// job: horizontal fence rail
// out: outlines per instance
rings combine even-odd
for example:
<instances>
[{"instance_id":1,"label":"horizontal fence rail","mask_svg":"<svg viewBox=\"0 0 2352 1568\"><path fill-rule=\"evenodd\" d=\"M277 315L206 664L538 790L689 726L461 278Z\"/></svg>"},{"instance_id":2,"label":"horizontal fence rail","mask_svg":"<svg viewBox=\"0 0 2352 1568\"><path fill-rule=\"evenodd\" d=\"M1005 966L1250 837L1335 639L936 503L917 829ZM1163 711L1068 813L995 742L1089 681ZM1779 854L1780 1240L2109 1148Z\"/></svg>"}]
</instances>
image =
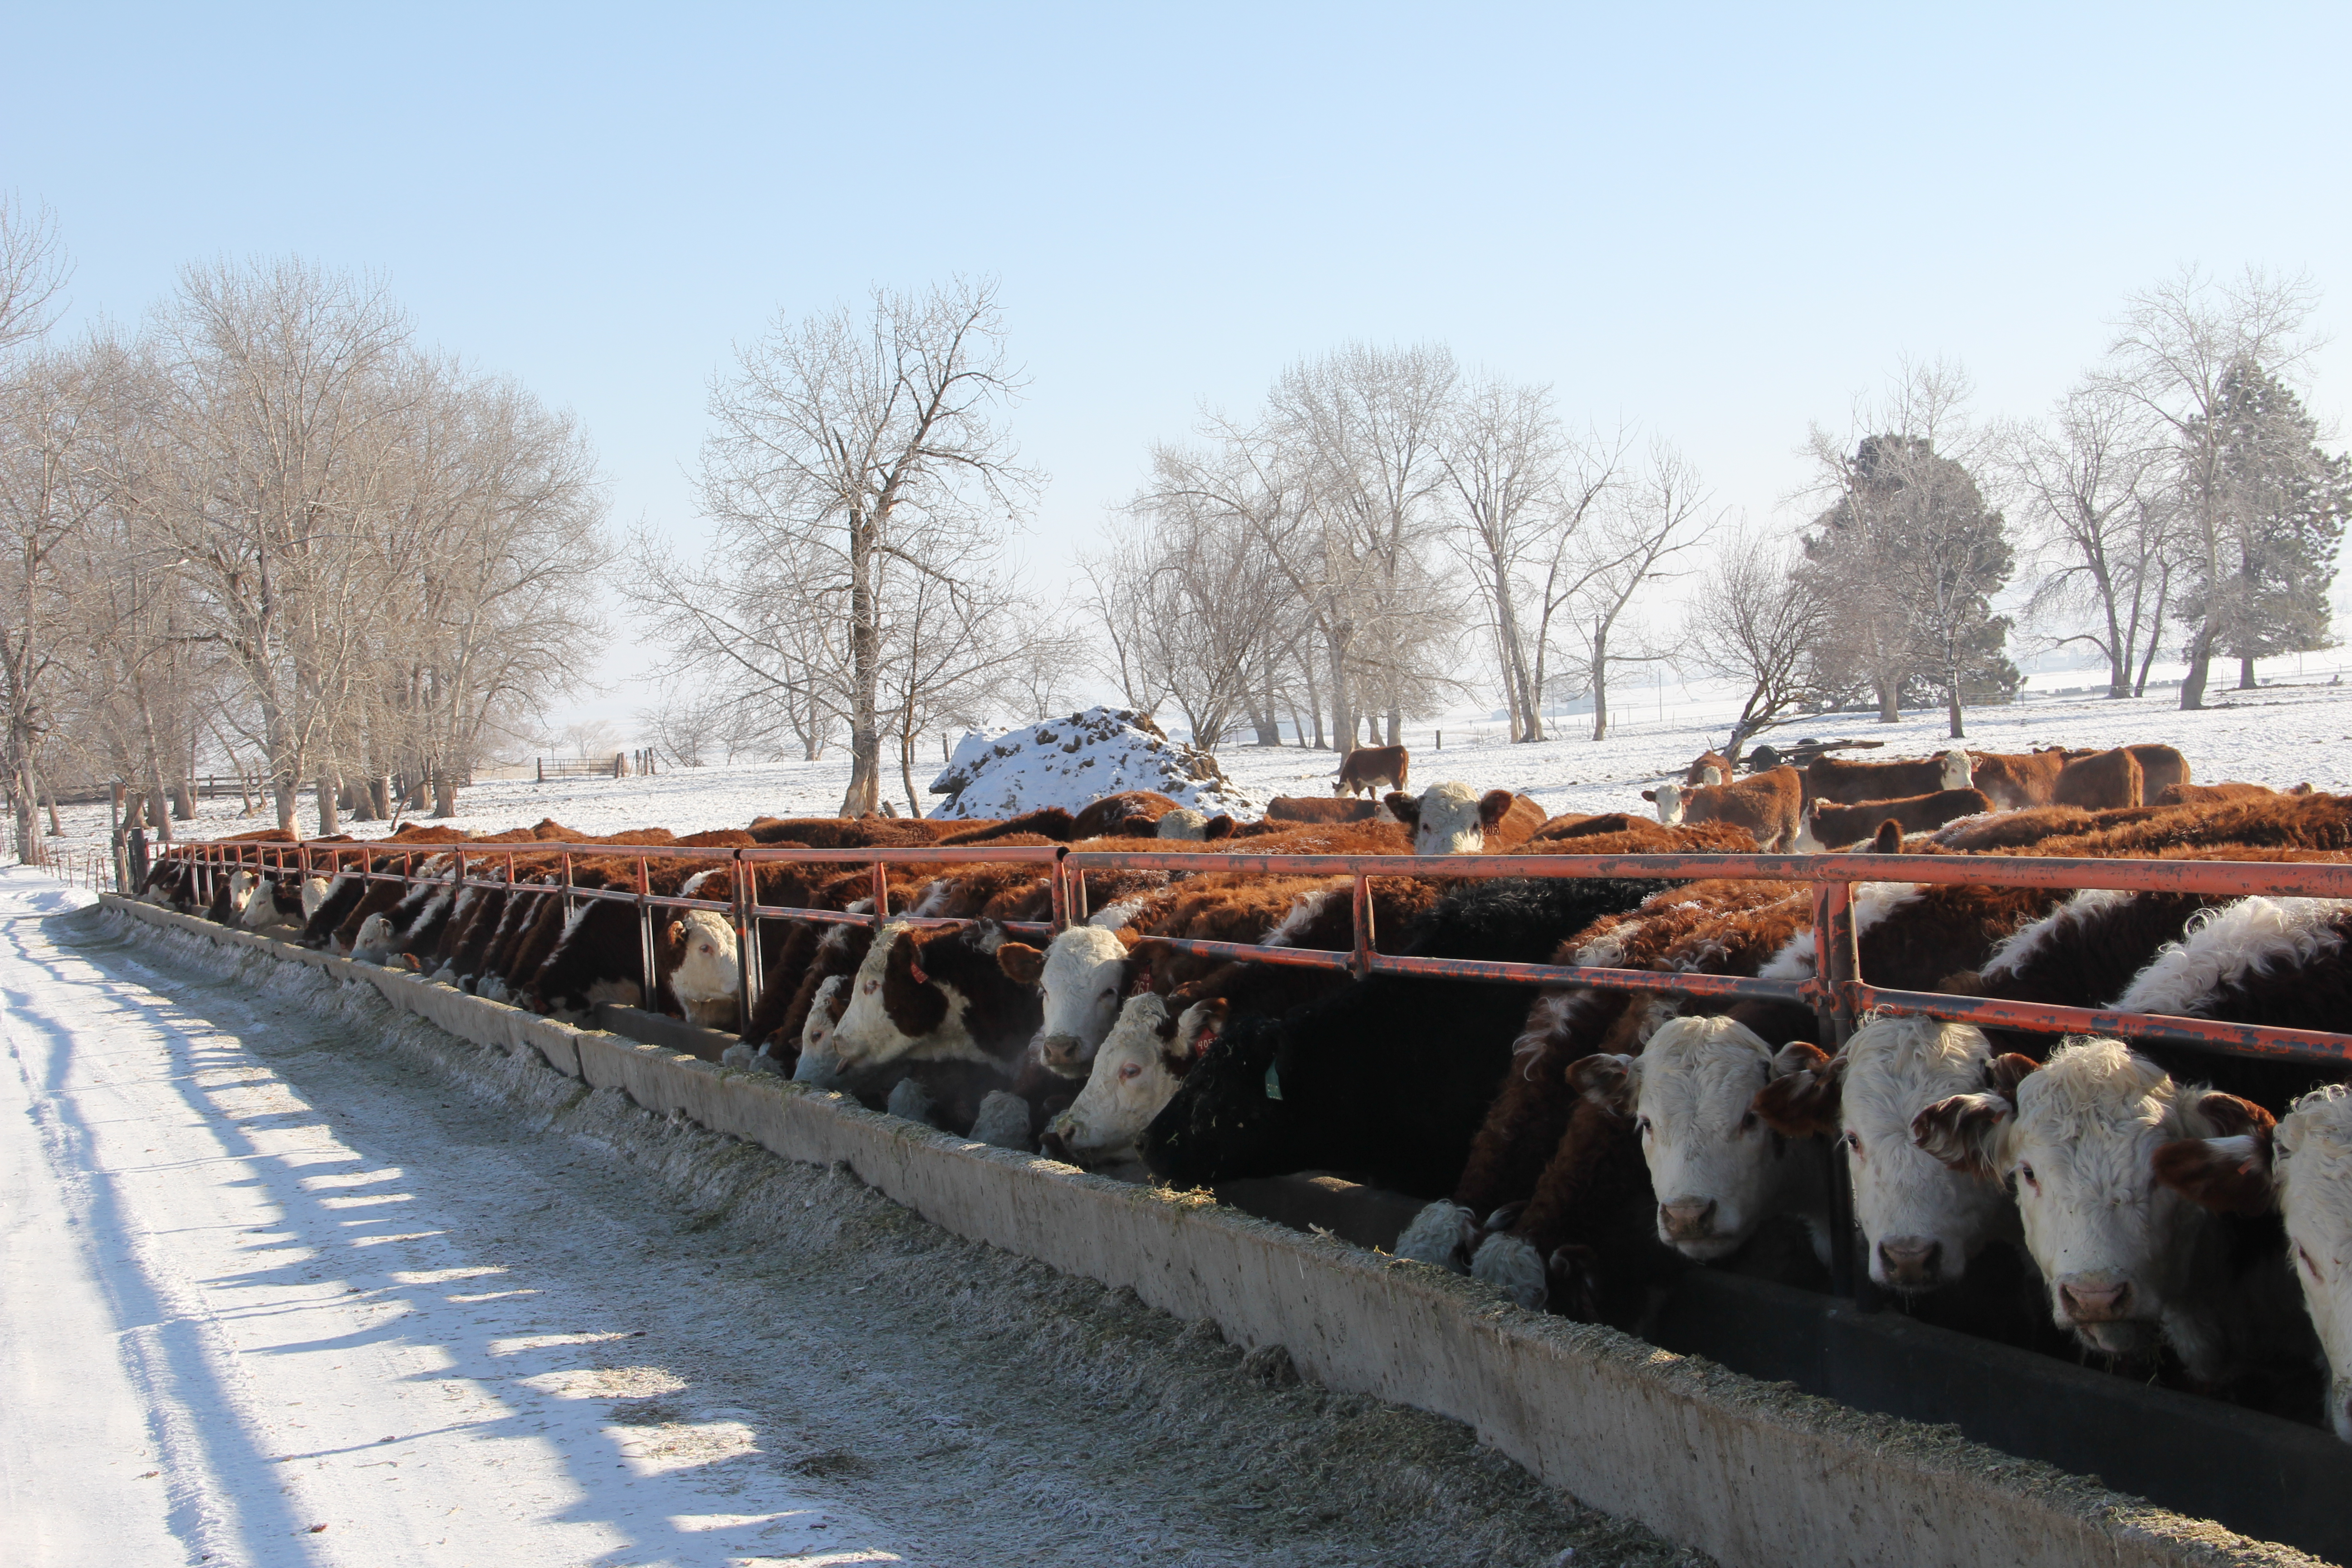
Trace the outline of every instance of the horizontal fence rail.
<instances>
[{"instance_id":1,"label":"horizontal fence rail","mask_svg":"<svg viewBox=\"0 0 2352 1568\"><path fill-rule=\"evenodd\" d=\"M2231 899L2253 895L2352 900L2352 864L1867 854L1486 855L1449 857L1179 851L1091 851L1061 845L813 848L793 845L713 847L557 843L453 845L306 841L296 844L216 841L163 847L158 858L196 868L199 899L211 903L220 877L255 862L269 871L489 890L532 885L518 863L547 867L571 908L592 900L629 904L639 910L645 973L653 983L654 911L707 910L731 920L743 978L740 1016L748 1025L761 980L759 921L782 920L869 927L897 921L928 930L972 925L971 918L921 916L889 910L889 867L1035 864L1048 881L1052 915L1047 922L1005 922L1010 932L1045 937L1087 918L1087 874L1127 871L1344 877L1352 882L1352 943L1346 952L1150 935L1142 940L1203 957L1342 972L1358 978L1384 974L1791 1003L1813 1008L1840 1037L1872 1011L2056 1034L2102 1033L2231 1053L2326 1064L2352 1063L2352 1035L1877 987L1860 973L1852 910L1854 887L1873 883L2125 889ZM1811 889L1817 962L1813 978L1799 980L1401 955L1377 952L1369 882L1377 878L1490 879L1494 878L1764 880L1804 884ZM761 865L859 865L871 869L870 907L860 911L761 903L754 882ZM730 897L721 900L653 891L650 866L659 859L689 859L730 872ZM572 887L575 867L582 861L635 863L633 886Z\"/></svg>"}]
</instances>

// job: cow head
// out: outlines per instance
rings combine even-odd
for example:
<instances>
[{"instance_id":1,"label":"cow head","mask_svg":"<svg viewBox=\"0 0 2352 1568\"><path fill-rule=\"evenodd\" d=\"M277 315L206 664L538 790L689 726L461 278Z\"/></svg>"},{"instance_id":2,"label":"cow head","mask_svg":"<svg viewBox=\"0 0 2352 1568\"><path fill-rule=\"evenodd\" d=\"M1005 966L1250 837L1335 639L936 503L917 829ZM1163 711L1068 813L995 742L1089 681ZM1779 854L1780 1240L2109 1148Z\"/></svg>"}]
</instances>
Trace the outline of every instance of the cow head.
<instances>
[{"instance_id":1,"label":"cow head","mask_svg":"<svg viewBox=\"0 0 2352 1568\"><path fill-rule=\"evenodd\" d=\"M1727 1016L1676 1018L1657 1030L1640 1057L1593 1056L1570 1067L1570 1082L1586 1100L1633 1122L1658 1199L1656 1219L1659 1238L1696 1260L1717 1259L1738 1250L1767 1218L1785 1208L1804 1184L1810 1163L1792 1155L1786 1139L1768 1127L1753 1107L1757 1093L1781 1069L1770 1047L1745 1026Z\"/></svg>"},{"instance_id":2,"label":"cow head","mask_svg":"<svg viewBox=\"0 0 2352 1568\"><path fill-rule=\"evenodd\" d=\"M838 1058L833 1045L833 1036L845 1012L854 976L836 974L826 978L818 985L803 1025L793 1077L795 1080L830 1089L837 1084L840 1078Z\"/></svg>"},{"instance_id":3,"label":"cow head","mask_svg":"<svg viewBox=\"0 0 2352 1568\"><path fill-rule=\"evenodd\" d=\"M259 880L253 871L240 868L231 875L228 886L228 907L232 915L241 915L246 910Z\"/></svg>"},{"instance_id":4,"label":"cow head","mask_svg":"<svg viewBox=\"0 0 2352 1568\"><path fill-rule=\"evenodd\" d=\"M669 976L671 991L689 1020L722 1027L733 1024L740 976L734 930L715 911L695 910L670 924L667 934L670 947L677 953L677 965Z\"/></svg>"},{"instance_id":5,"label":"cow head","mask_svg":"<svg viewBox=\"0 0 2352 1568\"><path fill-rule=\"evenodd\" d=\"M1697 783L1702 786L1717 786L1729 782L1720 768L1711 763L1702 766Z\"/></svg>"},{"instance_id":6,"label":"cow head","mask_svg":"<svg viewBox=\"0 0 2352 1568\"><path fill-rule=\"evenodd\" d=\"M1037 1059L1051 1070L1068 1079L1084 1075L1096 1052L1118 1019L1130 974L1129 946L1116 933L1095 926L1075 926L1056 934L1043 953L1025 944L1007 941L996 951L999 966L1016 983L1040 987L1045 1015L1034 1043Z\"/></svg>"},{"instance_id":7,"label":"cow head","mask_svg":"<svg viewBox=\"0 0 2352 1568\"><path fill-rule=\"evenodd\" d=\"M1221 999L1202 1002L1172 1016L1161 997L1148 992L1127 999L1115 1026L1094 1056L1088 1080L1073 1103L1051 1121L1046 1131L1064 1153L1083 1166L1133 1157L1136 1144L1144 1130L1173 1097L1182 1079L1224 1024L1227 1005Z\"/></svg>"},{"instance_id":8,"label":"cow head","mask_svg":"<svg viewBox=\"0 0 2352 1568\"><path fill-rule=\"evenodd\" d=\"M877 932L856 975L832 1043L842 1074L854 1078L903 1058L970 1060L1002 1066L1008 1048L1015 1052L1032 1037L1037 1016L1033 996L1004 974L995 956L1005 938L1001 925L983 919L973 926L929 935L904 921L890 921Z\"/></svg>"},{"instance_id":9,"label":"cow head","mask_svg":"<svg viewBox=\"0 0 2352 1568\"><path fill-rule=\"evenodd\" d=\"M1835 1135L1844 1143L1856 1220L1868 1247L1870 1278L1882 1287L1908 1293L1939 1289L1962 1278L1968 1262L1989 1242L2016 1232L2015 1208L1999 1182L1974 1169L1953 1170L1913 1142L1912 1121L1925 1107L1953 1096L2011 1085L2032 1066L2022 1058L1995 1058L1982 1033L1970 1026L1910 1018L1881 1018L1864 1025L1834 1059L1804 1042L1785 1047L1776 1058L1777 1077L1758 1094L1754 1107L1769 1124L1787 1136Z\"/></svg>"},{"instance_id":10,"label":"cow head","mask_svg":"<svg viewBox=\"0 0 2352 1568\"><path fill-rule=\"evenodd\" d=\"M1384 798L1389 811L1411 834L1414 855L1476 854L1484 851L1486 836L1499 825L1513 804L1512 792L1497 789L1480 795L1465 784L1450 782L1433 784L1418 797L1393 791Z\"/></svg>"},{"instance_id":11,"label":"cow head","mask_svg":"<svg viewBox=\"0 0 2352 1568\"><path fill-rule=\"evenodd\" d=\"M1973 787L1972 766L1971 759L1964 750L1953 747L1941 753L1943 767L1941 789L1957 790Z\"/></svg>"},{"instance_id":12,"label":"cow head","mask_svg":"<svg viewBox=\"0 0 2352 1568\"><path fill-rule=\"evenodd\" d=\"M2218 1137L2177 1141L2158 1150L2154 1167L2158 1181L2209 1209L2241 1214L2283 1211L2291 1264L2331 1372L2326 1414L2339 1439L2352 1444L2352 1089L2332 1085L2306 1096L2273 1127L2259 1108L2239 1102L2240 1129ZM2234 1112L2209 1095L2202 1108L2226 1127Z\"/></svg>"},{"instance_id":13,"label":"cow head","mask_svg":"<svg viewBox=\"0 0 2352 1568\"><path fill-rule=\"evenodd\" d=\"M355 960L382 964L391 957L394 931L389 920L381 912L370 915L362 922L349 955Z\"/></svg>"},{"instance_id":14,"label":"cow head","mask_svg":"<svg viewBox=\"0 0 2352 1568\"><path fill-rule=\"evenodd\" d=\"M1659 784L1655 789L1642 791L1642 798L1654 803L1659 822L1665 826L1678 826L1684 821L1685 787L1670 781Z\"/></svg>"},{"instance_id":15,"label":"cow head","mask_svg":"<svg viewBox=\"0 0 2352 1568\"><path fill-rule=\"evenodd\" d=\"M2054 1321L2095 1349L2118 1354L2148 1354L2168 1334L2198 1376L2215 1349L2202 1342L2189 1314L2209 1221L2194 1204L2158 1180L2154 1159L2164 1143L2208 1135L2242 1119L2242 1101L2181 1088L2157 1066L2112 1038L2068 1041L2041 1068L2001 1086L1937 1100L1913 1119L1914 1141L1948 1164L2012 1183L2028 1249L2047 1282Z\"/></svg>"}]
</instances>

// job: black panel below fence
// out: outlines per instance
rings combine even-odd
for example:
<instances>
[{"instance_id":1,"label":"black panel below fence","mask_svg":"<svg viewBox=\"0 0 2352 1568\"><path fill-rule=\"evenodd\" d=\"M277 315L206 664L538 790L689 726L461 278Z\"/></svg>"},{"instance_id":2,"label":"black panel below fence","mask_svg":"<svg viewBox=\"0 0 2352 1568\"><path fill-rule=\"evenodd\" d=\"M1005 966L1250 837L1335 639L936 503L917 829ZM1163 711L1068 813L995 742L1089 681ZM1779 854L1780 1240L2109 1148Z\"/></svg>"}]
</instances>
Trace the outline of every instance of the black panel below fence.
<instances>
[{"instance_id":1,"label":"black panel below fence","mask_svg":"<svg viewBox=\"0 0 2352 1568\"><path fill-rule=\"evenodd\" d=\"M2205 1398L2158 1388L1924 1323L1892 1311L1862 1312L1850 1301L1710 1270L1694 1270L1679 1279L1651 1338L1664 1348L1706 1357L1749 1376L1789 1384L1862 1410L1958 1428L1967 1437L2012 1455L2050 1463L2189 1516L2211 1519L2247 1535L2287 1543L2336 1563L2352 1563L2352 1450L2328 1433Z\"/></svg>"}]
</instances>

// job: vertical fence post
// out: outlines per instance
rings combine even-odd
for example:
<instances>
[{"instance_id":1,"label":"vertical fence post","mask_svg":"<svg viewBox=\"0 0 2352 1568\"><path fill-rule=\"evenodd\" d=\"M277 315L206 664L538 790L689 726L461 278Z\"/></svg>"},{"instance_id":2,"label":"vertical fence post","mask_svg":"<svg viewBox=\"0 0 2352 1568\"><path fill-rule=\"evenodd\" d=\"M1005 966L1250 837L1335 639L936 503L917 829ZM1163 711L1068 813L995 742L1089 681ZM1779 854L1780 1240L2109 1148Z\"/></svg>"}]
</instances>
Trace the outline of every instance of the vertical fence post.
<instances>
[{"instance_id":1,"label":"vertical fence post","mask_svg":"<svg viewBox=\"0 0 2352 1568\"><path fill-rule=\"evenodd\" d=\"M1821 988L1818 1016L1823 1047L1834 1055L1853 1034L1855 1023L1853 1003L1858 964L1850 883L1827 879L1815 883L1813 892L1816 979ZM1858 1308L1873 1310L1879 1304L1874 1290L1866 1301L1858 1293L1868 1286L1866 1271L1858 1278L1854 1264L1859 1237L1852 1212L1850 1176L1842 1139L1833 1141L1827 1151L1832 1289L1836 1296L1855 1298Z\"/></svg>"},{"instance_id":2,"label":"vertical fence post","mask_svg":"<svg viewBox=\"0 0 2352 1568\"><path fill-rule=\"evenodd\" d=\"M648 857L640 853L636 886L643 984L641 989L640 1005L649 1012L658 1011L655 994L657 983L657 969L653 927L653 907L650 901Z\"/></svg>"},{"instance_id":3,"label":"vertical fence post","mask_svg":"<svg viewBox=\"0 0 2352 1568\"><path fill-rule=\"evenodd\" d=\"M740 848L730 851L732 861L732 898L739 973L739 1038L748 1037L758 1001L758 989L761 979L756 948L756 921L749 911L755 900L756 864L744 859Z\"/></svg>"},{"instance_id":4,"label":"vertical fence post","mask_svg":"<svg viewBox=\"0 0 2352 1568\"><path fill-rule=\"evenodd\" d=\"M1055 846L1048 867L1050 918L1054 934L1057 935L1069 926L1067 889L1066 879L1066 847Z\"/></svg>"},{"instance_id":5,"label":"vertical fence post","mask_svg":"<svg viewBox=\"0 0 2352 1568\"><path fill-rule=\"evenodd\" d=\"M878 934L887 915L887 883L886 864L878 858L871 862L873 910L873 927Z\"/></svg>"},{"instance_id":6,"label":"vertical fence post","mask_svg":"<svg viewBox=\"0 0 2352 1568\"><path fill-rule=\"evenodd\" d=\"M1360 982L1370 973L1370 963L1374 942L1373 910L1369 891L1369 877L1359 872L1352 878L1352 914L1353 945L1349 964L1350 976Z\"/></svg>"}]
</instances>

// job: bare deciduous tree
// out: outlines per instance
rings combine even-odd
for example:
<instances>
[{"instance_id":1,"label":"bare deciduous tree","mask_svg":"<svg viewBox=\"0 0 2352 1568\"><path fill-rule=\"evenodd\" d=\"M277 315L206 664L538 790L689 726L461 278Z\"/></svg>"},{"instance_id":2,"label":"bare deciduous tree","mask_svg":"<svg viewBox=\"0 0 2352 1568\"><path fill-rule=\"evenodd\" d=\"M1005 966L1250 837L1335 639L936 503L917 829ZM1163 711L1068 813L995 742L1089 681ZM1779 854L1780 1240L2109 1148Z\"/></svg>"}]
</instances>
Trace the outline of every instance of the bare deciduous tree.
<instances>
[{"instance_id":1,"label":"bare deciduous tree","mask_svg":"<svg viewBox=\"0 0 2352 1568\"><path fill-rule=\"evenodd\" d=\"M956 574L993 557L1036 481L1018 465L999 416L1020 385L1006 356L993 287L959 282L918 296L877 289L866 313L840 310L800 321L782 319L711 385L710 411L719 426L702 452L701 492L705 512L719 525L711 565L700 573L651 574L637 597L712 660L775 689L804 681L848 722L852 769L842 812L865 816L880 808L880 749L907 663L947 657L938 627L898 613L909 605L954 624L969 599ZM772 626L784 618L824 627L823 668L779 666ZM737 587L751 579L780 597L765 607L748 604ZM903 635L894 648L888 634L895 617Z\"/></svg>"},{"instance_id":2,"label":"bare deciduous tree","mask_svg":"<svg viewBox=\"0 0 2352 1568\"><path fill-rule=\"evenodd\" d=\"M1799 570L1803 557L1793 542L1742 533L1721 542L1690 606L1682 640L1686 662L1694 670L1732 682L1744 692L1742 706L1722 751L1736 763L1747 741L1817 702L1821 692L1811 677L1812 653L1823 639L1832 610L1813 576Z\"/></svg>"},{"instance_id":3,"label":"bare deciduous tree","mask_svg":"<svg viewBox=\"0 0 2352 1568\"><path fill-rule=\"evenodd\" d=\"M1671 444L1654 440L1643 471L1613 505L1600 508L1576 539L1578 567L1572 578L1555 578L1559 604L1573 607L1568 619L1582 683L1593 700L1592 740L1608 738L1608 684L1611 669L1621 663L1661 661L1672 657L1672 647L1639 642L1630 647L1619 637L1622 618L1638 595L1668 574L1668 564L1701 542L1712 525L1711 497L1695 466Z\"/></svg>"}]
</instances>

